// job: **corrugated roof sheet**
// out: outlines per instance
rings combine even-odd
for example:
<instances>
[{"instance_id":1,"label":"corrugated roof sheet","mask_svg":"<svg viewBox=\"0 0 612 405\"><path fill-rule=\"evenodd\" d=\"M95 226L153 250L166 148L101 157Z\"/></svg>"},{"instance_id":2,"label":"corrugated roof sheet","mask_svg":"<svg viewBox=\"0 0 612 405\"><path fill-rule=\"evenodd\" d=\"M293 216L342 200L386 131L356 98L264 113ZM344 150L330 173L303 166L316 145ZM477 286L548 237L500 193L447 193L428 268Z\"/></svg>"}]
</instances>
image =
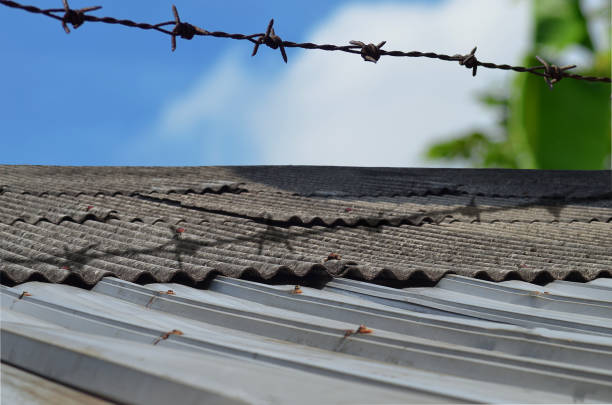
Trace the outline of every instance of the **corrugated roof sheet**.
<instances>
[{"instance_id":1,"label":"corrugated roof sheet","mask_svg":"<svg viewBox=\"0 0 612 405\"><path fill-rule=\"evenodd\" d=\"M177 284L151 284L143 286L114 278L104 278L90 291L66 285L31 282L14 287L1 287L2 309L2 361L55 381L113 401L136 403L200 403L214 400L223 403L365 403L450 402L524 403L611 402L612 398L612 283L604 278L583 284L555 281L543 287L519 281L495 283L458 276L446 276L436 287L397 289L338 277L320 289L287 285L271 285L217 276L204 291Z\"/></svg>"},{"instance_id":2,"label":"corrugated roof sheet","mask_svg":"<svg viewBox=\"0 0 612 405\"><path fill-rule=\"evenodd\" d=\"M498 281L513 279L541 283L557 279L579 281L612 276L612 197L610 172L562 172L487 170L336 168L317 167L85 168L18 166L0 166L0 272L4 285L39 280L92 285L107 275L130 281L179 281L190 284L208 281L214 274L265 279L283 276L328 278L346 275L360 279L433 283L450 273Z\"/></svg>"},{"instance_id":3,"label":"corrugated roof sheet","mask_svg":"<svg viewBox=\"0 0 612 405\"><path fill-rule=\"evenodd\" d=\"M274 190L308 196L401 196L443 194L467 194L487 196L518 197L527 196L536 198L545 197L558 199L594 197L611 192L612 176L611 171L555 171L533 170L477 169L360 168L355 167L295 166L176 167L71 167L49 166L20 166L0 165L0 188L37 194L45 193L68 194L113 193L151 192L155 187L164 186L170 189L192 189L201 183L224 181L249 184L250 190Z\"/></svg>"},{"instance_id":4,"label":"corrugated roof sheet","mask_svg":"<svg viewBox=\"0 0 612 405\"><path fill-rule=\"evenodd\" d=\"M4 363L0 366L1 383L0 398L0 402L4 404L50 405L109 405L111 403L61 384Z\"/></svg>"}]
</instances>

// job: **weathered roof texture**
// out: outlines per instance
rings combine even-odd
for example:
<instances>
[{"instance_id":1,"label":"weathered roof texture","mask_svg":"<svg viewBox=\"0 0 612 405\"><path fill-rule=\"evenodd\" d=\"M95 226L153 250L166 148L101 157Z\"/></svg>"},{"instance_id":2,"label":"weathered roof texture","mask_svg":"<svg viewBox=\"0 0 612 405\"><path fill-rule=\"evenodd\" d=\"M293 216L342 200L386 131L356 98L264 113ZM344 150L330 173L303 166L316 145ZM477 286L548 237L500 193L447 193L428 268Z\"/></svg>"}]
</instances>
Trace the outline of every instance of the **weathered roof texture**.
<instances>
[{"instance_id":1,"label":"weathered roof texture","mask_svg":"<svg viewBox=\"0 0 612 405\"><path fill-rule=\"evenodd\" d=\"M325 277L347 276L368 280L432 283L451 273L497 281L513 279L542 283L555 279L581 281L612 276L612 179L610 171L587 172L447 169L405 169L324 167L88 167L0 166L0 271L4 285L36 280L93 285L103 277L114 276L132 282L206 282L214 275L268 279L275 277Z\"/></svg>"}]
</instances>

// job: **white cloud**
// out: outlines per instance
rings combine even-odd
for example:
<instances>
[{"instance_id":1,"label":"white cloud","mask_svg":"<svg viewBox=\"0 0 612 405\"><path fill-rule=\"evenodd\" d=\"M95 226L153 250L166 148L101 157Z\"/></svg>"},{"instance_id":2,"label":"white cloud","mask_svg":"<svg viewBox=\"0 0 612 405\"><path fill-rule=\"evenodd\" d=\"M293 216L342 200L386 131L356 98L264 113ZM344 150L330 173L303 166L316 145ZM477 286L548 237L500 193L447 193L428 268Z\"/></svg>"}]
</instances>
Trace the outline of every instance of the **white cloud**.
<instances>
[{"instance_id":1,"label":"white cloud","mask_svg":"<svg viewBox=\"0 0 612 405\"><path fill-rule=\"evenodd\" d=\"M178 99L169 103L162 113L160 127L162 137L184 137L193 135L198 126L217 120L223 121L227 119L226 113L229 106L236 103L237 96L248 87L246 74L236 62L237 55L234 51L230 51L221 59L211 71L205 73L196 84Z\"/></svg>"},{"instance_id":2,"label":"white cloud","mask_svg":"<svg viewBox=\"0 0 612 405\"><path fill-rule=\"evenodd\" d=\"M466 130L493 126L495 114L476 103L474 95L493 86L499 87L515 73L480 68L476 78L471 77L471 71L454 63L422 58L400 58L384 57L376 64L363 62L359 56L334 52L289 50L289 63L276 79L240 68L235 54L228 56L185 96L169 106L163 117L163 127L190 129L214 119L232 125L239 121L242 131L257 141L260 164L302 164L370 166L424 166L422 155L429 143ZM306 40L314 42L344 44L353 39L368 42L388 41L383 49L432 51L451 54L468 52L478 44L478 59L500 63L518 63L529 42L530 27L529 2L512 0L450 0L434 6L418 3L358 4L343 7L316 28ZM265 88L245 85L263 80L269 82ZM238 101L243 112L237 120L235 105ZM245 99L254 99L256 91L258 103L244 103ZM268 53L259 57L279 57Z\"/></svg>"}]
</instances>

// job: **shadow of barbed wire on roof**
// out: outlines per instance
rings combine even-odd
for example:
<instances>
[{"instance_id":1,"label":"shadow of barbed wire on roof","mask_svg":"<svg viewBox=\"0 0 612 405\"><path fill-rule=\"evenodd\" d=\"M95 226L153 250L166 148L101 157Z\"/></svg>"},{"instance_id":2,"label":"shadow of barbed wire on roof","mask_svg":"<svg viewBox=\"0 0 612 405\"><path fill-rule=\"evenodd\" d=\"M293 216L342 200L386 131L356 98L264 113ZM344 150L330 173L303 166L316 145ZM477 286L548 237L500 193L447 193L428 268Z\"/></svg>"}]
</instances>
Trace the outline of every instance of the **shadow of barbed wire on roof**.
<instances>
[{"instance_id":1,"label":"shadow of barbed wire on roof","mask_svg":"<svg viewBox=\"0 0 612 405\"><path fill-rule=\"evenodd\" d=\"M389 226L412 225L418 226L423 224L440 223L446 219L453 219L456 215L461 221L461 216L472 218L471 222L482 222L482 215L514 210L527 210L533 208L546 209L553 217L555 221L560 221L563 209L572 204L596 207L612 208L612 191L584 197L569 198L562 202L556 199L547 197L529 198L527 202L494 206L488 205L484 207L477 204L477 196L472 196L469 202L464 206L455 206L445 209L438 208L431 210L421 209L416 213L396 215L394 210L379 210L376 215L351 217L339 215L335 217L328 218L327 222L319 216L308 215L308 219L303 219L294 214L289 220L277 219L269 212L259 215L242 214L227 210L206 207L170 200L167 203L191 210L212 214L225 215L250 220L254 222L279 227L288 227L292 226L309 228L320 226L331 228L340 227L364 227L370 231L377 232L379 227L385 225ZM490 222L499 221L517 221L516 219L502 218L493 220ZM167 200L146 197L145 199L163 203ZM288 217L285 213L281 212L283 218ZM597 218L588 218L587 220L600 220ZM525 222L524 218L519 220L521 222ZM532 221L539 221L537 218Z\"/></svg>"},{"instance_id":2,"label":"shadow of barbed wire on roof","mask_svg":"<svg viewBox=\"0 0 612 405\"><path fill-rule=\"evenodd\" d=\"M100 244L94 243L75 250L76 251L70 251L66 245L63 246L64 254L61 258L62 262L57 265L66 270L73 271L82 271L83 266L88 264L87 256L87 252L94 249Z\"/></svg>"},{"instance_id":3,"label":"shadow of barbed wire on roof","mask_svg":"<svg viewBox=\"0 0 612 405\"><path fill-rule=\"evenodd\" d=\"M265 242L282 242L285 246L288 251L295 252L290 242L290 238L284 233L279 229L284 229L282 228L274 227L271 214L268 213L263 216L266 222L266 229L262 233L257 236L258 250L258 255L261 255L262 253Z\"/></svg>"},{"instance_id":4,"label":"shadow of barbed wire on roof","mask_svg":"<svg viewBox=\"0 0 612 405\"><path fill-rule=\"evenodd\" d=\"M394 228L407 223L394 226L385 222L389 218L379 217L364 218L364 222L351 225L336 224L332 226L315 225L301 226L286 222L273 220L272 215L268 213L256 218L246 218L266 227L252 234L216 239L212 241L202 241L189 236L188 229L178 226L168 225L168 240L153 247L141 248L136 247L101 250L99 241L70 249L65 244L62 254L56 255L44 252L48 257L42 258L4 257L3 262L26 266L39 264L47 264L79 275L88 271L85 267L95 260L111 258L130 257L140 255L150 255L164 258L163 252L172 255L177 264L177 271L189 274L183 265L187 261L194 265L189 259L205 248L217 247L242 242L256 244L257 255L265 257L264 245L269 244L276 246L282 245L286 251L295 252L291 242L298 238L322 237L327 233L333 234L337 229L348 228L357 228L369 234L381 234L384 228ZM542 198L526 203L513 206L497 207L479 207L476 201L476 197L472 197L468 205L448 210L439 210L405 216L403 220L413 220L418 218L429 224L437 225L454 214L458 214L472 218L479 222L482 213L498 212L517 208L544 207L543 203L551 204L550 198ZM330 277L341 275L346 269L359 265L356 261L334 259L332 254L343 253L330 251L317 258L314 252L312 266L318 263L326 269ZM561 210L568 204L558 204L551 208L551 212L558 220ZM612 200L612 192L588 198L588 200ZM321 243L319 251L325 252L325 244ZM366 225L380 220L378 226ZM569 201L585 201L587 198L580 198ZM278 264L279 269L284 267Z\"/></svg>"},{"instance_id":5,"label":"shadow of barbed wire on roof","mask_svg":"<svg viewBox=\"0 0 612 405\"><path fill-rule=\"evenodd\" d=\"M192 256L199 250L201 246L188 239L182 237L183 233L185 232L185 228L179 226L175 226L169 225L168 228L172 233L173 235L171 239L167 246L171 246L172 247L171 251L174 253L175 259L178 263L179 269L183 272L183 255Z\"/></svg>"},{"instance_id":6,"label":"shadow of barbed wire on roof","mask_svg":"<svg viewBox=\"0 0 612 405\"><path fill-rule=\"evenodd\" d=\"M457 212L458 213L465 216L470 217L475 217L475 218L477 222L481 222L481 211L478 207L475 201L477 197L473 196L472 197L469 204L465 207L458 209Z\"/></svg>"},{"instance_id":7,"label":"shadow of barbed wire on roof","mask_svg":"<svg viewBox=\"0 0 612 405\"><path fill-rule=\"evenodd\" d=\"M148 248L135 248L98 250L100 242L91 244L71 250L65 245L63 249L64 254L54 256L51 252L44 254L51 257L34 259L9 257L2 258L3 262L24 265L33 265L38 263L51 265L60 269L80 273L86 271L84 267L89 265L94 260L115 257L119 258L140 255L155 255L155 253L169 253L173 255L180 271L184 271L183 266L186 258L194 256L200 249L208 247L217 247L238 242L255 242L258 246L258 256L262 253L264 244L271 242L282 242L288 251L294 251L290 241L295 237L309 234L320 234L319 230L308 229L299 235L289 233L287 229L277 228L270 223L266 228L252 235L239 235L233 238L220 238L213 242L202 242L184 235L187 231L183 227L167 226L171 233L167 242Z\"/></svg>"}]
</instances>

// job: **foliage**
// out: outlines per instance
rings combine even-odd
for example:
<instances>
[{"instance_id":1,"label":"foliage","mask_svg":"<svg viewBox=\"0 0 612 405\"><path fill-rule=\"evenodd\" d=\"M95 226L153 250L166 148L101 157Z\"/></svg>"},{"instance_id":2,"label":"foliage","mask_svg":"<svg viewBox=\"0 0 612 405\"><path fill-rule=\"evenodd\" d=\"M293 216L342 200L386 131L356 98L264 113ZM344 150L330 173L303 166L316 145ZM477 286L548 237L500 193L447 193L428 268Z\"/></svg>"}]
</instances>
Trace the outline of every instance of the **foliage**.
<instances>
[{"instance_id":1,"label":"foliage","mask_svg":"<svg viewBox=\"0 0 612 405\"><path fill-rule=\"evenodd\" d=\"M550 90L541 77L518 73L507 98L486 94L479 99L482 103L501 112L503 117L499 122L501 137L479 131L474 131L432 146L427 153L428 158L467 161L477 167L535 168L546 169L604 169L610 167L611 134L610 121L610 85L565 79ZM593 67L579 72L588 75L610 75L610 50L596 52L589 34L587 21L580 8L578 0L538 0L533 3L533 13L535 21L532 49L524 59L524 66L541 65L535 58L536 53L547 59L554 54L572 47L578 46L594 55Z\"/></svg>"}]
</instances>

